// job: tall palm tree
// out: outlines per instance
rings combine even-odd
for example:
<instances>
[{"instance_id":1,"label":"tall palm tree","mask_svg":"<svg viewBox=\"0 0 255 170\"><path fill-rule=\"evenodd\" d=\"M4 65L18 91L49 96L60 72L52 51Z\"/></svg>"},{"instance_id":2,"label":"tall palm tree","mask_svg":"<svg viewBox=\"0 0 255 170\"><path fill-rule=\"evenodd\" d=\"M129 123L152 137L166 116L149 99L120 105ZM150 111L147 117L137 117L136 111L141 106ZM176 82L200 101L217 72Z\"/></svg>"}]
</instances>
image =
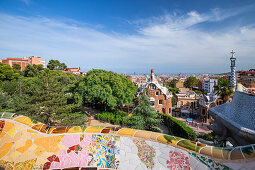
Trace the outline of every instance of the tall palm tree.
<instances>
[{"instance_id":1,"label":"tall palm tree","mask_svg":"<svg viewBox=\"0 0 255 170\"><path fill-rule=\"evenodd\" d=\"M215 87L214 85L214 89L217 95L220 95L224 103L226 103L228 101L230 96L234 94L234 90L233 92L234 87L228 80L221 78L219 80L218 78L218 83Z\"/></svg>"}]
</instances>

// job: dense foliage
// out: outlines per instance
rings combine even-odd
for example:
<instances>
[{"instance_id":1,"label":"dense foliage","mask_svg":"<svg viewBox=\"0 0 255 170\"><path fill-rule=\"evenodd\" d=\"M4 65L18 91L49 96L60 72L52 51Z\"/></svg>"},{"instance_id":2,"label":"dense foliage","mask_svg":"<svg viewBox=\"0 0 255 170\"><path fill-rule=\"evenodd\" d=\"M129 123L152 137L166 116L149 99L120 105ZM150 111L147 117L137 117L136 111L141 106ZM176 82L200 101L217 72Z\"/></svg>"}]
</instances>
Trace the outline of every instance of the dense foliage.
<instances>
[{"instance_id":1,"label":"dense foliage","mask_svg":"<svg viewBox=\"0 0 255 170\"><path fill-rule=\"evenodd\" d=\"M51 70L63 70L67 69L67 67L65 63L61 63L57 60L50 60L48 64L47 63L47 68L49 68Z\"/></svg>"},{"instance_id":2,"label":"dense foliage","mask_svg":"<svg viewBox=\"0 0 255 170\"><path fill-rule=\"evenodd\" d=\"M164 86L168 88L174 88L175 87L175 83L179 81L176 79L174 79L169 82L167 82L163 83Z\"/></svg>"},{"instance_id":3,"label":"dense foliage","mask_svg":"<svg viewBox=\"0 0 255 170\"><path fill-rule=\"evenodd\" d=\"M199 79L198 79L195 77L189 77L185 80L184 85L186 88L191 88L199 86L198 85Z\"/></svg>"},{"instance_id":4,"label":"dense foliage","mask_svg":"<svg viewBox=\"0 0 255 170\"><path fill-rule=\"evenodd\" d=\"M14 111L20 114L26 115L34 119L42 122L46 124L57 125L84 124L86 117L84 113L78 109L78 104L74 102L72 94L67 92L68 86L75 83L77 78L73 75L64 73L60 71L52 71L48 69L45 69L40 66L34 65L35 66L28 65L22 73L25 76L20 76L17 79L14 75L19 73L14 73L13 69L8 65L2 65L6 69L4 73L7 78L3 79L4 81L0 82L0 110L4 111L8 110Z\"/></svg>"},{"instance_id":5,"label":"dense foliage","mask_svg":"<svg viewBox=\"0 0 255 170\"><path fill-rule=\"evenodd\" d=\"M19 73L15 73L13 69L8 65L0 63L0 83L1 81L12 80L17 79L20 75Z\"/></svg>"},{"instance_id":6,"label":"dense foliage","mask_svg":"<svg viewBox=\"0 0 255 170\"><path fill-rule=\"evenodd\" d=\"M126 123L128 113L118 110L114 110L113 112L102 112L97 114L97 118L98 120L102 120L113 124L123 125L127 124Z\"/></svg>"},{"instance_id":7,"label":"dense foliage","mask_svg":"<svg viewBox=\"0 0 255 170\"><path fill-rule=\"evenodd\" d=\"M137 88L132 81L128 79L123 75L118 74L110 71L101 70L97 69L92 69L94 70L89 71L85 77L81 79L78 83L69 90L75 93L76 100L81 104L85 103L89 103L94 105L101 110L105 111L114 109L118 105L127 105L133 102Z\"/></svg>"},{"instance_id":8,"label":"dense foliage","mask_svg":"<svg viewBox=\"0 0 255 170\"><path fill-rule=\"evenodd\" d=\"M198 138L201 138L208 141L214 141L215 137L215 136L212 131L211 133L205 134L204 135L200 134L199 133Z\"/></svg>"},{"instance_id":9,"label":"dense foliage","mask_svg":"<svg viewBox=\"0 0 255 170\"><path fill-rule=\"evenodd\" d=\"M234 90L233 92L234 87L228 80L221 78L219 80L218 78L218 83L215 87L214 85L214 89L217 95L220 95L223 100L224 103L228 101L229 97L234 94Z\"/></svg>"},{"instance_id":10,"label":"dense foliage","mask_svg":"<svg viewBox=\"0 0 255 170\"><path fill-rule=\"evenodd\" d=\"M183 137L183 138L195 141L196 139L196 134L194 130L193 130L182 122L183 121L178 120L171 116L166 114L161 114L162 118L163 116L164 123L168 128L171 133L173 133L169 135L179 136L177 137Z\"/></svg>"},{"instance_id":11,"label":"dense foliage","mask_svg":"<svg viewBox=\"0 0 255 170\"><path fill-rule=\"evenodd\" d=\"M177 94L181 91L177 88L169 88L169 92L170 90L173 94Z\"/></svg>"},{"instance_id":12,"label":"dense foliage","mask_svg":"<svg viewBox=\"0 0 255 170\"><path fill-rule=\"evenodd\" d=\"M138 96L136 100L136 103L138 103L138 105L136 105L132 111L133 115L134 116L129 117L127 121L127 126L129 126L131 128L137 129L155 131L159 131L155 128L161 123L161 119L159 118L159 114L154 110L156 109L152 107L148 97L145 93L145 90L143 90L143 93Z\"/></svg>"}]
</instances>

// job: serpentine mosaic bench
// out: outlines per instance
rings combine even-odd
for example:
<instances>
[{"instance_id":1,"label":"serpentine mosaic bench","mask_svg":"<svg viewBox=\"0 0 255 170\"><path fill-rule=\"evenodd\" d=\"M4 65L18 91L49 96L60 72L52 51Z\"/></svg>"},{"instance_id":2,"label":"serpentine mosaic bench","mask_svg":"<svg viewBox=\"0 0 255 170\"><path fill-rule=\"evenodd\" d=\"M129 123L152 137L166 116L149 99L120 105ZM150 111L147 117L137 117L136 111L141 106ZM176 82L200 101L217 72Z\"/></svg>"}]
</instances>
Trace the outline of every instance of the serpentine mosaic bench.
<instances>
[{"instance_id":1,"label":"serpentine mosaic bench","mask_svg":"<svg viewBox=\"0 0 255 170\"><path fill-rule=\"evenodd\" d=\"M13 113L0 113L0 167L7 169L20 169L24 170L31 169L121 169L125 170L142 169L153 169L157 170L164 169L199 169L203 170L208 169L255 169L255 145L250 145L232 148L224 148L214 147L173 136L152 132L126 128L73 126L73 127L51 127L39 122L34 121L27 117Z\"/></svg>"}]
</instances>

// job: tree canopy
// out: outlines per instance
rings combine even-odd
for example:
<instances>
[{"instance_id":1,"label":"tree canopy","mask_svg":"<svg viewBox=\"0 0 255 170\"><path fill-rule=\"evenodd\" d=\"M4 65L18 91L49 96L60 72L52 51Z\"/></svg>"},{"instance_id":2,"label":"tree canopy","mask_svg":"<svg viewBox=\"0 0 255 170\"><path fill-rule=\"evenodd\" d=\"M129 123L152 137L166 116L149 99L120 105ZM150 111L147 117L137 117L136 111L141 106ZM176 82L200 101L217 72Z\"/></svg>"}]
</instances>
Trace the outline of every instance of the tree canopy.
<instances>
[{"instance_id":1,"label":"tree canopy","mask_svg":"<svg viewBox=\"0 0 255 170\"><path fill-rule=\"evenodd\" d=\"M221 78L219 79L218 80L218 84L215 86L214 87L215 92L222 97L224 103L228 101L229 97L234 94L233 88L235 87L232 85L231 84L228 80Z\"/></svg>"},{"instance_id":2,"label":"tree canopy","mask_svg":"<svg viewBox=\"0 0 255 170\"><path fill-rule=\"evenodd\" d=\"M23 72L23 76L21 76L17 79L4 79L4 81L0 82L0 110L5 111L10 109L18 113L29 116L33 119L40 121L46 124L57 125L61 125L82 124L85 122L86 116L83 112L78 109L79 105L73 98L73 94L66 91L68 86L74 84L76 81L76 77L71 74L67 74L60 71L53 71L48 69L44 69L39 65L33 65L35 66L28 65ZM8 72L13 73L12 67ZM8 67L4 65L4 67L10 69Z\"/></svg>"},{"instance_id":3,"label":"tree canopy","mask_svg":"<svg viewBox=\"0 0 255 170\"><path fill-rule=\"evenodd\" d=\"M112 109L118 105L129 104L132 102L135 97L135 93L137 92L137 88L132 81L128 79L123 75L118 74L113 72L98 69L94 69L89 71L86 76L79 81L73 89L75 92L76 99L81 103L88 102L86 103L91 103L99 107L101 110Z\"/></svg>"},{"instance_id":4,"label":"tree canopy","mask_svg":"<svg viewBox=\"0 0 255 170\"><path fill-rule=\"evenodd\" d=\"M138 103L138 105L136 105L132 111L133 115L127 120L127 125L131 128L145 130L156 131L155 127L156 127L161 123L161 119L160 119L158 114L153 107L152 107L148 97L145 93L145 89L144 92L137 97L136 99L136 103Z\"/></svg>"},{"instance_id":5,"label":"tree canopy","mask_svg":"<svg viewBox=\"0 0 255 170\"><path fill-rule=\"evenodd\" d=\"M47 63L47 68L49 68L51 70L63 70L67 69L67 67L65 63L61 63L57 60L50 60L48 64Z\"/></svg>"},{"instance_id":6,"label":"tree canopy","mask_svg":"<svg viewBox=\"0 0 255 170\"><path fill-rule=\"evenodd\" d=\"M17 79L20 75L19 73L15 73L13 69L8 65L0 63L0 81L8 80L12 80Z\"/></svg>"},{"instance_id":7,"label":"tree canopy","mask_svg":"<svg viewBox=\"0 0 255 170\"><path fill-rule=\"evenodd\" d=\"M198 79L195 77L189 77L185 80L184 85L186 88L191 88L199 86L198 85L199 79Z\"/></svg>"}]
</instances>

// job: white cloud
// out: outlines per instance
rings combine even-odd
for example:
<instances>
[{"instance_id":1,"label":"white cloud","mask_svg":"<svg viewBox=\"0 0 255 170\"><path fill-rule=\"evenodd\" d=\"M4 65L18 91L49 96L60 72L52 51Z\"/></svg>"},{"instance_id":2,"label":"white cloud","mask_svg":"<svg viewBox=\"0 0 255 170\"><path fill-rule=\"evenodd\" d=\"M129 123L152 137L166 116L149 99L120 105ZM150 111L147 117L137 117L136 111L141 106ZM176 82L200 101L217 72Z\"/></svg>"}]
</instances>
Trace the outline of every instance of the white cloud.
<instances>
[{"instance_id":1,"label":"white cloud","mask_svg":"<svg viewBox=\"0 0 255 170\"><path fill-rule=\"evenodd\" d=\"M135 23L139 26L136 34L116 34L99 31L86 24L81 24L78 22L63 21L40 17L24 17L5 14L0 14L0 54L2 57L14 57L36 55L44 57L48 60L57 58L71 67L78 66L87 71L93 68L99 68L111 70L124 73L141 72L149 72L150 67L154 67L158 72L170 73L185 72L223 72L229 70L229 64L230 50L236 50L238 57L237 63L238 69L247 69L255 65L255 58L253 55L255 51L255 28L250 26L245 26L241 27L235 26L231 29L225 30L215 30L212 32L205 31L195 27L197 24L205 22L217 22L238 14L238 12L232 13L225 13L217 8L206 14L203 14L193 11L181 16L173 15L167 15L157 18L152 18L147 20L142 20L130 23Z\"/></svg>"}]
</instances>

